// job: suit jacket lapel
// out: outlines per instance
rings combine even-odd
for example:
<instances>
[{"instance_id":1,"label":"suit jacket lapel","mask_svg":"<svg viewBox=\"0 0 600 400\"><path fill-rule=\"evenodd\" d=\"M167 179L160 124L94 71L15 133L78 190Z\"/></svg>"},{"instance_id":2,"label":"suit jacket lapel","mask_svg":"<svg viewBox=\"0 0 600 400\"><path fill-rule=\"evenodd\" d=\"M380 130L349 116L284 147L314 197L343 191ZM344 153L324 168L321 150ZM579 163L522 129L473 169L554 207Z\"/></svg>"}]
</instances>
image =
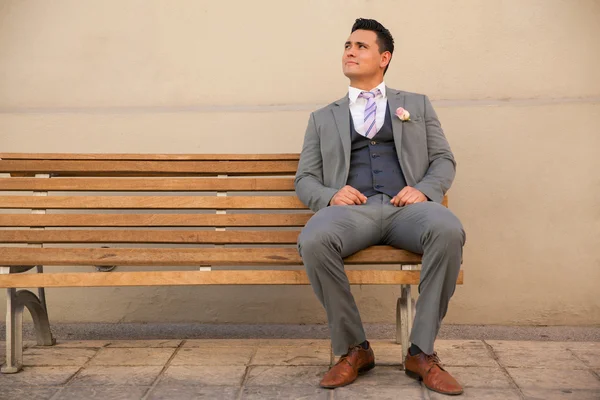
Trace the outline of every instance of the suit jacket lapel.
<instances>
[{"instance_id":1,"label":"suit jacket lapel","mask_svg":"<svg viewBox=\"0 0 600 400\"><path fill-rule=\"evenodd\" d=\"M388 88L386 93L388 98L388 104L390 108L389 112L392 118L392 126L395 145L396 149L400 162L402 162L401 152L402 146L403 122L399 118L395 116L396 109L399 107L404 107L405 103L405 97L403 93L399 91Z\"/></svg>"},{"instance_id":2,"label":"suit jacket lapel","mask_svg":"<svg viewBox=\"0 0 600 400\"><path fill-rule=\"evenodd\" d=\"M346 171L349 169L350 161L351 143L349 103L348 95L334 103L335 107L332 110L338 132L340 136L343 147Z\"/></svg>"}]
</instances>

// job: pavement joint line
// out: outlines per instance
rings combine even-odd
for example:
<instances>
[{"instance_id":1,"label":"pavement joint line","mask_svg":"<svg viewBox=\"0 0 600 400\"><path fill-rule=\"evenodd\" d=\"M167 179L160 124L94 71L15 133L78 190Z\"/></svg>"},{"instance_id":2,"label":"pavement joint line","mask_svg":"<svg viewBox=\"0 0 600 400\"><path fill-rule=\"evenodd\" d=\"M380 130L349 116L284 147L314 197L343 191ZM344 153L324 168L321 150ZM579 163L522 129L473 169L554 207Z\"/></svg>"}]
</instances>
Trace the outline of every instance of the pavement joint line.
<instances>
[{"instance_id":1,"label":"pavement joint line","mask_svg":"<svg viewBox=\"0 0 600 400\"><path fill-rule=\"evenodd\" d=\"M54 400L59 399L63 391L67 388L68 388L72 381L76 379L76 378L89 364L98 354L100 352L100 348L95 348L95 352L93 356L91 357L68 379L50 399L50 400Z\"/></svg>"},{"instance_id":2,"label":"pavement joint line","mask_svg":"<svg viewBox=\"0 0 600 400\"><path fill-rule=\"evenodd\" d=\"M59 389L50 399L50 400L54 400L59 399L62 393L69 385L75 378L84 368L80 367L77 372L74 373L64 384L60 385Z\"/></svg>"},{"instance_id":3,"label":"pavement joint line","mask_svg":"<svg viewBox=\"0 0 600 400\"><path fill-rule=\"evenodd\" d=\"M575 358L583 364L586 368L591 370L592 368L592 367L588 365L586 361L582 359L569 347L567 347L566 350Z\"/></svg>"},{"instance_id":4,"label":"pavement joint line","mask_svg":"<svg viewBox=\"0 0 600 400\"><path fill-rule=\"evenodd\" d=\"M155 388L163 376L165 371L167 370L171 363L178 353L183 346L186 341L184 338L175 349L172 354L167 361L163 366L161 370L150 386L146 393L142 396L141 400L146 400L151 393Z\"/></svg>"},{"instance_id":5,"label":"pavement joint line","mask_svg":"<svg viewBox=\"0 0 600 400\"><path fill-rule=\"evenodd\" d=\"M242 398L243 393L251 368L253 368L253 362L254 358L258 351L260 347L260 345L256 345L258 346L254 346L253 351L247 364L241 381L239 390L236 399L239 400Z\"/></svg>"},{"instance_id":6,"label":"pavement joint line","mask_svg":"<svg viewBox=\"0 0 600 400\"><path fill-rule=\"evenodd\" d=\"M483 344L485 345L489 355L496 361L504 375L507 377L513 389L516 389L521 400L527 400L522 390L499 359L493 348L486 340L482 340Z\"/></svg>"},{"instance_id":7,"label":"pavement joint line","mask_svg":"<svg viewBox=\"0 0 600 400\"><path fill-rule=\"evenodd\" d=\"M574 357L582 363L587 369L596 379L600 380L600 375L594 371L593 367L587 364L585 360L581 359L571 348L567 347L567 349L573 356Z\"/></svg>"}]
</instances>

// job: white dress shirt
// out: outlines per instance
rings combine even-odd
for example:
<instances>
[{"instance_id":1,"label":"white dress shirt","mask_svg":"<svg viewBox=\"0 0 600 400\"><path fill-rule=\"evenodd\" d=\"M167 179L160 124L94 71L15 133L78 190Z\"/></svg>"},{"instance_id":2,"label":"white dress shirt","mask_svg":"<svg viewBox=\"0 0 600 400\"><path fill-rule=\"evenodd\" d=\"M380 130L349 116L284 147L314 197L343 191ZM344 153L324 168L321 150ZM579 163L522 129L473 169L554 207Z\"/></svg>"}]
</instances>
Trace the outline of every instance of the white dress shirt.
<instances>
[{"instance_id":1,"label":"white dress shirt","mask_svg":"<svg viewBox=\"0 0 600 400\"><path fill-rule=\"evenodd\" d=\"M363 136L365 135L364 119L364 111L367 103L367 99L358 97L363 90L355 88L350 86L348 94L349 98L349 107L352 118L353 119L354 127L359 134ZM383 81L381 84L371 90L379 89L381 93L376 99L376 123L377 131L379 131L383 125L385 120L385 114L387 110L387 101L385 84Z\"/></svg>"}]
</instances>

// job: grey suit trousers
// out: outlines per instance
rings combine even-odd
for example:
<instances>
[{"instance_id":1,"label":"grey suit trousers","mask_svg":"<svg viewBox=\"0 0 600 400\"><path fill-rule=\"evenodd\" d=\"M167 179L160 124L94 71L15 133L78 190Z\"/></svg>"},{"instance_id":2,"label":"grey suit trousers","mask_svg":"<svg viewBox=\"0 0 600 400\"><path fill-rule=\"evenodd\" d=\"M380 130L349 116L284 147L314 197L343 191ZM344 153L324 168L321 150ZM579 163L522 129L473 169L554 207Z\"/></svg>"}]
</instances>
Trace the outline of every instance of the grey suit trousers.
<instances>
[{"instance_id":1,"label":"grey suit trousers","mask_svg":"<svg viewBox=\"0 0 600 400\"><path fill-rule=\"evenodd\" d=\"M432 354L434 342L454 291L462 259L462 251L465 241L465 233L459 220L450 210L435 202L423 202L397 208L390 203L390 197L384 194L378 194L368 198L367 204L362 205L325 207L317 212L304 227L298 239L298 248L312 286L318 298L326 310L334 354L339 355L347 354L348 349L366 340L362 322L344 268L343 258L373 245L389 245L423 255L421 278L414 322L410 340L428 354Z\"/></svg>"}]
</instances>

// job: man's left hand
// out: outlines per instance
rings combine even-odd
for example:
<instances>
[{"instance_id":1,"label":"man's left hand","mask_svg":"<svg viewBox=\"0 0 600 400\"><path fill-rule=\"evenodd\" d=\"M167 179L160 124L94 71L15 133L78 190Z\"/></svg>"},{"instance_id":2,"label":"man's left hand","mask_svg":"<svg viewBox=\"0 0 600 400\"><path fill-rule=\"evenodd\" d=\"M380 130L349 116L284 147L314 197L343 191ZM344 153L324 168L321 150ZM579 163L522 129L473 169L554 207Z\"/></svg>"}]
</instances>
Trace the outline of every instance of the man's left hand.
<instances>
[{"instance_id":1,"label":"man's left hand","mask_svg":"<svg viewBox=\"0 0 600 400\"><path fill-rule=\"evenodd\" d=\"M427 197L423 193L416 189L410 186L406 186L395 196L391 200L392 204L397 207L427 201Z\"/></svg>"}]
</instances>

